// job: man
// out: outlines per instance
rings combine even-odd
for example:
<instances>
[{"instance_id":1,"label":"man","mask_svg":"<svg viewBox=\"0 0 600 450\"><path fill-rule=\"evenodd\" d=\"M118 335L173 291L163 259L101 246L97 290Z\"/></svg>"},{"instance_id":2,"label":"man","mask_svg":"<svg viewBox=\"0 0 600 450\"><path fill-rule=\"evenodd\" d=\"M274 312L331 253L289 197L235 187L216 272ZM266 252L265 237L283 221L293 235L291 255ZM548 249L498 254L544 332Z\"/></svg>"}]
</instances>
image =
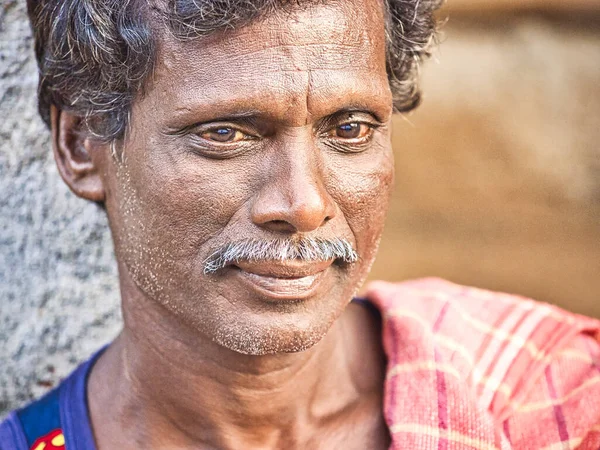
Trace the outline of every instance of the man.
<instances>
[{"instance_id":1,"label":"man","mask_svg":"<svg viewBox=\"0 0 600 450\"><path fill-rule=\"evenodd\" d=\"M0 448L5 449L380 449L598 448L600 444L600 354L598 322L524 299L465 288L437 280L371 285L365 298L351 301L367 274L376 252L393 180L390 122L393 110L410 110L418 102L414 76L433 36L436 2L424 0L206 0L134 1L92 0L28 1L40 67L40 112L51 128L55 159L62 177L76 195L103 204L109 217L119 269L124 321L123 333L44 398L10 415L0 429Z\"/></svg>"}]
</instances>

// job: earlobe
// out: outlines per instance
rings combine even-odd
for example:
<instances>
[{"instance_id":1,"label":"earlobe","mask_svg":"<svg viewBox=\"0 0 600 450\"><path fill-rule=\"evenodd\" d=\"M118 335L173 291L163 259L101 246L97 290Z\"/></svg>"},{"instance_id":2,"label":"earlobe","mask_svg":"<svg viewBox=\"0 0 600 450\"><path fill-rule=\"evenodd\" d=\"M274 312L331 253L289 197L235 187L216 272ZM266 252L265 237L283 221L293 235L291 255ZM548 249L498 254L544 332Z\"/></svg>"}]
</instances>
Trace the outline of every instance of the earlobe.
<instances>
[{"instance_id":1,"label":"earlobe","mask_svg":"<svg viewBox=\"0 0 600 450\"><path fill-rule=\"evenodd\" d=\"M54 157L61 177L73 192L80 197L96 202L103 202L105 198L105 192L98 158L93 157L94 144L83 134L81 117L60 110L53 105L51 109L52 141Z\"/></svg>"}]
</instances>

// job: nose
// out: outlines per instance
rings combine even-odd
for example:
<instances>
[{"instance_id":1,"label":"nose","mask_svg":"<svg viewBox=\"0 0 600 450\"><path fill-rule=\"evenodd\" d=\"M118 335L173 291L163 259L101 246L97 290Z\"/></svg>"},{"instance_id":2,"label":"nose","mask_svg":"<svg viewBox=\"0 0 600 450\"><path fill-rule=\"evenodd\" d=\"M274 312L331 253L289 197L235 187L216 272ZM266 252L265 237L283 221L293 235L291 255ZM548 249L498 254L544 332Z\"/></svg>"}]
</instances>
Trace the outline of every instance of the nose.
<instances>
[{"instance_id":1,"label":"nose","mask_svg":"<svg viewBox=\"0 0 600 450\"><path fill-rule=\"evenodd\" d=\"M279 159L269 166L272 168L267 176L267 180L261 189L252 206L252 220L257 226L272 231L290 233L307 233L318 229L335 216L337 207L324 185L324 175L316 156L305 149L296 152L292 151L285 152L289 156Z\"/></svg>"}]
</instances>

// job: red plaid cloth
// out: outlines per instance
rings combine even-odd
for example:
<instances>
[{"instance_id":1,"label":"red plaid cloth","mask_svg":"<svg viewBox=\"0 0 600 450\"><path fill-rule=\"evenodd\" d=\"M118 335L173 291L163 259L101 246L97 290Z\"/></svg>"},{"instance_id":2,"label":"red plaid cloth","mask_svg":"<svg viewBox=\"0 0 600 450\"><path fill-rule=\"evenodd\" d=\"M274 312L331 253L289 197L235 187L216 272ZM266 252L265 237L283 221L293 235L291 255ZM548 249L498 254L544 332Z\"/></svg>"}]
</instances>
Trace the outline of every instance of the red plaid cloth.
<instances>
[{"instance_id":1,"label":"red plaid cloth","mask_svg":"<svg viewBox=\"0 0 600 450\"><path fill-rule=\"evenodd\" d=\"M371 284L367 297L381 311L383 318L383 343L388 359L384 412L392 437L391 449L600 449L600 321L569 313L553 306L510 295L463 287L434 278L397 284L378 282Z\"/></svg>"}]
</instances>

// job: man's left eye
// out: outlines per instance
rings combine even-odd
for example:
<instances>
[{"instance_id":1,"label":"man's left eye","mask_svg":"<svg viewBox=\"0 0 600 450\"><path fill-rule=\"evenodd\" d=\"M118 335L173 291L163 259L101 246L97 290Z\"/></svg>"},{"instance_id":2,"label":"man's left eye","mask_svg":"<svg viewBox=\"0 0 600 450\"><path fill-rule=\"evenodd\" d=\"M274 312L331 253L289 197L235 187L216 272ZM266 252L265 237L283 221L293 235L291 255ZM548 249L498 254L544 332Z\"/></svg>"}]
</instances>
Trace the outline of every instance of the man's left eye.
<instances>
[{"instance_id":1,"label":"man's left eye","mask_svg":"<svg viewBox=\"0 0 600 450\"><path fill-rule=\"evenodd\" d=\"M233 128L227 127L219 127L202 132L200 135L203 139L219 143L229 143L241 141L245 138L245 134L240 131Z\"/></svg>"},{"instance_id":2,"label":"man's left eye","mask_svg":"<svg viewBox=\"0 0 600 450\"><path fill-rule=\"evenodd\" d=\"M367 137L371 134L373 130L371 126L367 123L355 122L350 122L338 126L330 132L330 136L341 139L352 140L358 140L363 139Z\"/></svg>"}]
</instances>

